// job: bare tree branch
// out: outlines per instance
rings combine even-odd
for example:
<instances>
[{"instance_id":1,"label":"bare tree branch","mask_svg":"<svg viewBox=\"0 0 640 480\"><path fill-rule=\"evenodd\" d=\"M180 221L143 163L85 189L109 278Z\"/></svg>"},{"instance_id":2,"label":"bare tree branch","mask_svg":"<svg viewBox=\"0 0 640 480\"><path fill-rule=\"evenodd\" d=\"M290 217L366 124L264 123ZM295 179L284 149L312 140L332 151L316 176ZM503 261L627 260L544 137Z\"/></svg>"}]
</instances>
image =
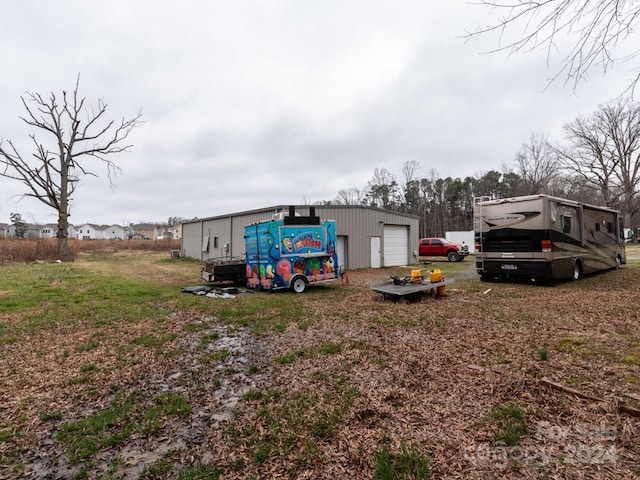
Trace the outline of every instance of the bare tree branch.
<instances>
[{"instance_id":1,"label":"bare tree branch","mask_svg":"<svg viewBox=\"0 0 640 480\"><path fill-rule=\"evenodd\" d=\"M46 101L38 92L27 92L20 98L27 114L19 118L37 132L30 135L34 148L31 160L25 160L11 141L7 141L9 148L5 150L0 139L0 176L22 182L28 190L22 195L34 198L55 209L58 214L58 245L60 257L65 258L67 247L67 232L71 198L82 176L99 176L93 170L96 162L90 163L91 158L105 166L111 187L115 173L120 172L120 167L110 158L115 154L128 151L133 145L124 143L133 129L141 124L141 110L131 119L122 119L119 124L112 120L105 120L108 105L99 99L95 108L87 109L84 97L79 96L79 74L72 95L63 90L60 102L53 92ZM44 135L50 144L54 142L55 148L50 149L36 137L38 132Z\"/></svg>"},{"instance_id":2,"label":"bare tree branch","mask_svg":"<svg viewBox=\"0 0 640 480\"><path fill-rule=\"evenodd\" d=\"M524 194L553 193L549 190L553 185L554 180L558 173L560 165L557 160L557 155L549 144L547 136L540 134L532 134L528 143L522 145L520 150L516 155L516 164L521 182L521 189Z\"/></svg>"},{"instance_id":3,"label":"bare tree branch","mask_svg":"<svg viewBox=\"0 0 640 480\"><path fill-rule=\"evenodd\" d=\"M574 40L567 53L563 54L560 68L552 77L547 86L564 76L564 85L571 84L574 92L581 81L586 79L590 70L595 67L600 67L604 74L608 73L615 62L633 60L640 52L640 48L625 57L616 57L614 53L624 41L629 41L637 33L636 29L640 20L640 2L632 0L549 0L537 1L515 0L506 1L481 0L471 3L489 8L493 12L499 12L496 24L478 28L474 31L468 31L465 36L466 40L488 34L497 34L499 38L499 46L486 53L505 52L509 55L541 49L546 51L548 66L552 57L558 53L561 37L569 37ZM636 67L628 89L632 94L640 79L640 68ZM505 40L508 31L522 25L522 32L516 40Z\"/></svg>"},{"instance_id":4,"label":"bare tree branch","mask_svg":"<svg viewBox=\"0 0 640 480\"><path fill-rule=\"evenodd\" d=\"M634 214L640 212L640 199L638 189L640 185L640 105L628 99L617 99L603 106L589 117L580 117L564 127L568 140L567 144L555 149L566 169L580 179L583 187L590 188L601 195L605 204L620 208L625 216L625 223L629 225Z\"/></svg>"}]
</instances>

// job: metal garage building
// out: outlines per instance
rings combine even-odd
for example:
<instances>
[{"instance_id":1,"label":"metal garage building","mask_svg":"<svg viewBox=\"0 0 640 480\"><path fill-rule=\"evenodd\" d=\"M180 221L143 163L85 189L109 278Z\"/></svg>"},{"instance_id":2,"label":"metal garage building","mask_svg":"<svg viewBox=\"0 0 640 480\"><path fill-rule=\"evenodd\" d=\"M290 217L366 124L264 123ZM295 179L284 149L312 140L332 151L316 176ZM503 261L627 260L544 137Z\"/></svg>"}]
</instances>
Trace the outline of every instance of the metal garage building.
<instances>
[{"instance_id":1,"label":"metal garage building","mask_svg":"<svg viewBox=\"0 0 640 480\"><path fill-rule=\"evenodd\" d=\"M309 215L312 208L321 219L331 219L336 221L337 241L337 251L340 265L347 269L403 265L418 263L418 217L360 205L305 205L294 206L296 214ZM245 254L244 235L244 226L271 219L276 215L281 214L288 215L290 207L281 205L267 208L195 220L183 224L182 241L182 255L202 260L211 258L240 256Z\"/></svg>"}]
</instances>

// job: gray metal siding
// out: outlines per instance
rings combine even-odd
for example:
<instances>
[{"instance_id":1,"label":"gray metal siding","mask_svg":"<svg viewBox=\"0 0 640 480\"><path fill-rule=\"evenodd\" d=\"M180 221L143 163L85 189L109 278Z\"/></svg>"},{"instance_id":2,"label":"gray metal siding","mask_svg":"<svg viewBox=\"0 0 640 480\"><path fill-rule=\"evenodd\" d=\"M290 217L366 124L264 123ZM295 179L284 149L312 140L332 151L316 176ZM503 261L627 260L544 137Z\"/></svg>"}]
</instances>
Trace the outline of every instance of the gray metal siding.
<instances>
[{"instance_id":1,"label":"gray metal siding","mask_svg":"<svg viewBox=\"0 0 640 480\"><path fill-rule=\"evenodd\" d=\"M231 245L231 235L229 218L222 218L220 219L202 221L202 237L204 238L208 235L210 239L208 252L203 252L204 259L228 256L232 255L231 246L228 253L223 250L223 246L227 243ZM213 239L217 238L217 248Z\"/></svg>"},{"instance_id":2,"label":"gray metal siding","mask_svg":"<svg viewBox=\"0 0 640 480\"><path fill-rule=\"evenodd\" d=\"M418 218L411 216L368 207L353 206L314 205L316 215L323 219L336 220L337 235L348 237L346 241L348 265L348 269L367 268L371 266L370 238L374 235L384 239L384 225L402 225L408 227L408 244L409 263L417 262L418 235ZM271 219L276 211L287 211L288 207L279 206L264 209L201 220L183 224L183 255L203 260L207 258L225 255L221 250L225 242L230 242L229 256L237 256L244 254L244 226ZM209 253L204 255L201 253L202 237L210 232L211 237ZM296 206L296 212L302 215L309 215L309 206ZM213 248L213 236L219 236L218 250Z\"/></svg>"},{"instance_id":3,"label":"gray metal siding","mask_svg":"<svg viewBox=\"0 0 640 480\"><path fill-rule=\"evenodd\" d=\"M182 255L202 260L201 245L202 239L201 234L202 224L200 221L195 223L187 223L183 224L183 235L181 240L182 246Z\"/></svg>"}]
</instances>

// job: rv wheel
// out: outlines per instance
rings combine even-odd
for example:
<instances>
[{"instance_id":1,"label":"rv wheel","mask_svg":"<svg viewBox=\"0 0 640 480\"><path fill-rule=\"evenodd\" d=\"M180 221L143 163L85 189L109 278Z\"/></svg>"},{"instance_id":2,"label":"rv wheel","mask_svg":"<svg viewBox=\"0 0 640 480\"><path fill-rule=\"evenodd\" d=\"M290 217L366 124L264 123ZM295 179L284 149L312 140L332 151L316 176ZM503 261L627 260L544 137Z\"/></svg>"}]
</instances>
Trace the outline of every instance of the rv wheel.
<instances>
[{"instance_id":1,"label":"rv wheel","mask_svg":"<svg viewBox=\"0 0 640 480\"><path fill-rule=\"evenodd\" d=\"M305 291L306 287L306 282L304 278L299 276L299 277L294 278L294 279L291 283L290 287L293 292L298 293L302 293Z\"/></svg>"},{"instance_id":2,"label":"rv wheel","mask_svg":"<svg viewBox=\"0 0 640 480\"><path fill-rule=\"evenodd\" d=\"M581 266L579 261L575 260L574 259L573 265L572 272L572 280L576 281L577 280L581 277L582 272L581 271Z\"/></svg>"}]
</instances>

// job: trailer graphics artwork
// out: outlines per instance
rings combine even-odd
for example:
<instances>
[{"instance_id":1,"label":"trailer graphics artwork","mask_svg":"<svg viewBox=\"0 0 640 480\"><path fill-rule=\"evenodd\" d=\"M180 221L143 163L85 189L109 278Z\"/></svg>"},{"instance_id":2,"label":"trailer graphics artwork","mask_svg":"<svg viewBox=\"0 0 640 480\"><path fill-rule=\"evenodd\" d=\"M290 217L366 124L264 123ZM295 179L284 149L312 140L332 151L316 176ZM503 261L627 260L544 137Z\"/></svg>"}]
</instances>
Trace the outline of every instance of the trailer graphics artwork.
<instances>
[{"instance_id":1,"label":"trailer graphics artwork","mask_svg":"<svg viewBox=\"0 0 640 480\"><path fill-rule=\"evenodd\" d=\"M297 292L303 291L307 284L337 279L338 275L336 268L338 263L336 251L336 229L334 220L319 221L317 217L286 217L282 219L258 223L245 227L246 267L247 286L251 288L270 290L282 288L291 288ZM309 223L302 223L308 218Z\"/></svg>"},{"instance_id":2,"label":"trailer graphics artwork","mask_svg":"<svg viewBox=\"0 0 640 480\"><path fill-rule=\"evenodd\" d=\"M612 209L545 195L532 195L494 200L476 199L474 207L474 223L476 250L476 270L483 280L494 278L518 278L538 280L578 279L581 275L618 267L626 262L619 212Z\"/></svg>"}]
</instances>

